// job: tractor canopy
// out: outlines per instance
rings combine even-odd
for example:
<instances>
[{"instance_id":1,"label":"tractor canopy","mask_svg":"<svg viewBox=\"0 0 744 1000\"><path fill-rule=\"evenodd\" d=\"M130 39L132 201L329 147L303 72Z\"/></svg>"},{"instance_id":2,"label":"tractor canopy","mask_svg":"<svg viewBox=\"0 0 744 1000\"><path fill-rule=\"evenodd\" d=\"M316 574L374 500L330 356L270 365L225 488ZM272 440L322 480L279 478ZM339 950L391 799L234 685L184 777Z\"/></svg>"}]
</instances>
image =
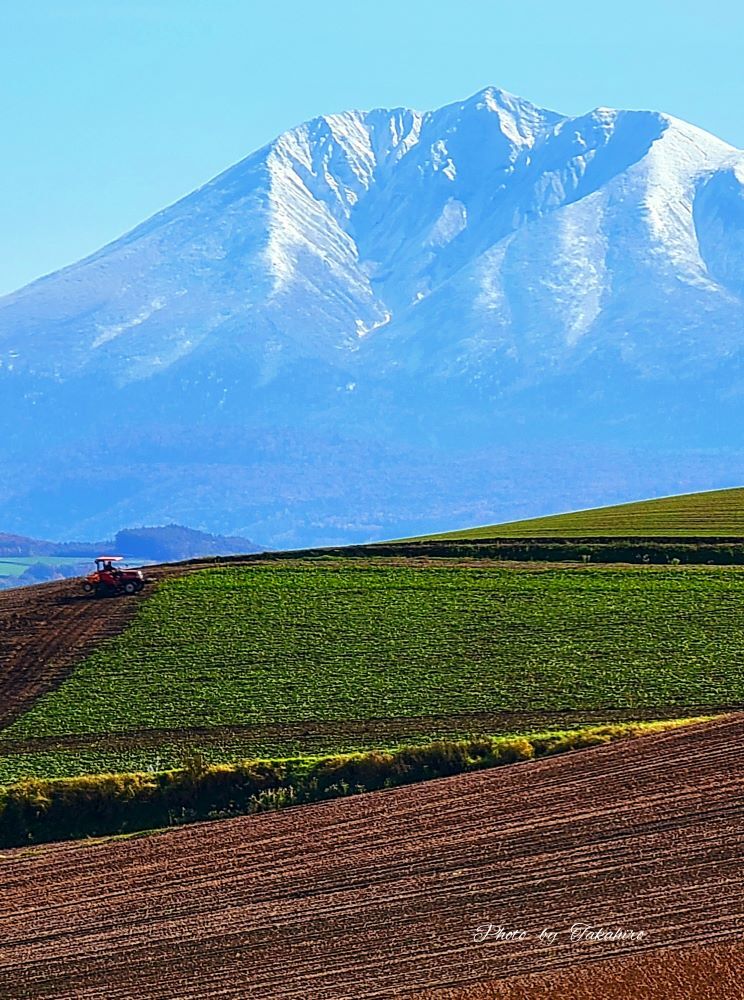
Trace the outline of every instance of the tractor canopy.
<instances>
[{"instance_id":1,"label":"tractor canopy","mask_svg":"<svg viewBox=\"0 0 744 1000\"><path fill-rule=\"evenodd\" d=\"M123 561L123 557L115 555L113 556L104 555L95 558L96 567L100 568L107 563L117 563Z\"/></svg>"}]
</instances>

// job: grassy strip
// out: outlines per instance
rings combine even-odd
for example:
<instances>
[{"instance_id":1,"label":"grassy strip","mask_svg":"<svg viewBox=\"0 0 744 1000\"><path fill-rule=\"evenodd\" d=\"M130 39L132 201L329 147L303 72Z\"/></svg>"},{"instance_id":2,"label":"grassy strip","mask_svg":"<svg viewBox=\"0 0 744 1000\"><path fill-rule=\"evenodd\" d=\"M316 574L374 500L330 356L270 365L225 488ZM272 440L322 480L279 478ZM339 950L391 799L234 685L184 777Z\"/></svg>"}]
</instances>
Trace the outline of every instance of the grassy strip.
<instances>
[{"instance_id":1,"label":"grassy strip","mask_svg":"<svg viewBox=\"0 0 744 1000\"><path fill-rule=\"evenodd\" d=\"M622 536L627 538L642 536L730 536L744 536L744 489L738 488L710 491L659 498L493 525L471 528L429 536L427 538L459 539L500 536L505 537L584 536Z\"/></svg>"},{"instance_id":2,"label":"grassy strip","mask_svg":"<svg viewBox=\"0 0 744 1000\"><path fill-rule=\"evenodd\" d=\"M127 833L202 820L229 817L339 797L538 758L666 730L704 720L690 719L647 723L629 723L514 737L482 737L459 741L442 741L390 751L382 750L320 758L246 761L235 765L207 765L199 755L191 758L182 769L164 772L99 775L53 780L32 779L0 789L0 848L59 840Z\"/></svg>"},{"instance_id":3,"label":"grassy strip","mask_svg":"<svg viewBox=\"0 0 744 1000\"><path fill-rule=\"evenodd\" d=\"M267 565L292 562L327 563L334 559L351 560L367 563L377 560L483 559L510 562L581 562L666 565L744 565L744 539L735 535L702 533L667 536L658 532L647 535L614 533L604 537L599 531L573 532L565 535L544 533L532 534L527 530L523 538L513 531L502 531L510 526L494 525L472 530L468 533L417 538L333 548L273 552L254 557L223 557L211 561L227 566L238 560ZM191 565L206 564L206 560L194 560Z\"/></svg>"},{"instance_id":4,"label":"grassy strip","mask_svg":"<svg viewBox=\"0 0 744 1000\"><path fill-rule=\"evenodd\" d=\"M723 707L677 707L672 711L616 714L610 708L601 713L573 714L570 718L559 712L505 719L501 725L496 718L478 720L461 716L458 720L415 719L391 727L385 720L365 731L356 732L342 723L335 729L293 735L290 729L272 734L250 733L239 735L190 736L185 730L182 736L139 745L64 746L30 749L0 749L0 786L14 784L29 778L55 779L107 773L158 772L181 768L186 758L199 754L206 764L226 764L258 759L316 758L386 749L392 750L439 741L466 741L485 733L493 737L509 737L547 731L587 729L594 726L697 716L725 711Z\"/></svg>"},{"instance_id":5,"label":"grassy strip","mask_svg":"<svg viewBox=\"0 0 744 1000\"><path fill-rule=\"evenodd\" d=\"M154 747L101 751L91 751L75 749L12 754L0 757L0 786L17 783L28 778L56 779L104 773L137 772L155 773L180 768L186 758L200 756L206 764L238 763L250 759L279 759L328 757L340 754L363 753L379 749L381 745L390 750L437 741L461 741L473 738L474 729L437 731L430 725L425 731L411 731L399 737L385 738L380 734L357 738L327 735L311 740L301 739L195 741L191 743L164 743ZM511 728L492 735L515 735L515 727Z\"/></svg>"}]
</instances>

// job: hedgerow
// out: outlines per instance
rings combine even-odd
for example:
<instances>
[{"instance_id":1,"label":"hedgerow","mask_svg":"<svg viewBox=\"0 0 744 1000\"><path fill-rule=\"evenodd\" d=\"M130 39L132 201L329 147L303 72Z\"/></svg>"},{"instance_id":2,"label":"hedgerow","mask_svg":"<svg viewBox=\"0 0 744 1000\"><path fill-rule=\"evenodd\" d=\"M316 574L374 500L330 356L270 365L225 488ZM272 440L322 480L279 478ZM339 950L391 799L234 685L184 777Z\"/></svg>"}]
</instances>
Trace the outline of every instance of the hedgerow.
<instances>
[{"instance_id":1,"label":"hedgerow","mask_svg":"<svg viewBox=\"0 0 744 1000\"><path fill-rule=\"evenodd\" d=\"M7 847L57 840L110 835L164 827L201 820L237 816L380 789L538 758L660 731L701 719L602 726L589 729L502 738L480 737L459 741L441 741L389 751L382 750L320 758L300 758L270 761L247 761L232 765L207 765L198 754L188 759L182 769L153 773L106 774L54 780L30 779L0 789L0 846Z\"/></svg>"}]
</instances>

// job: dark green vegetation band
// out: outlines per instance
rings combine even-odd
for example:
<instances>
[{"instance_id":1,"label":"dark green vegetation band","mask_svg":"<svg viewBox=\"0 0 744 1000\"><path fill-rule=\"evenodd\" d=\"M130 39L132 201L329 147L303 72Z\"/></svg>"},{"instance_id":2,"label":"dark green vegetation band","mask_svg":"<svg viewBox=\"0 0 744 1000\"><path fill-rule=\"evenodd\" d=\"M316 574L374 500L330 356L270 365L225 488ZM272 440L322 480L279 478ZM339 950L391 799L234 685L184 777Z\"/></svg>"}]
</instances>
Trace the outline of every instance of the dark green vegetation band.
<instances>
[{"instance_id":1,"label":"dark green vegetation band","mask_svg":"<svg viewBox=\"0 0 744 1000\"><path fill-rule=\"evenodd\" d=\"M237 765L206 766L200 757L193 757L182 770L164 772L89 776L70 779L44 780L33 779L0 789L0 848L67 839L127 833L209 819L225 818L386 788L567 752L673 728L700 719L594 727L589 729L507 738L482 737L458 742L443 741L389 752L377 751L318 759L298 759L279 761L247 761Z\"/></svg>"},{"instance_id":2,"label":"dark green vegetation band","mask_svg":"<svg viewBox=\"0 0 744 1000\"><path fill-rule=\"evenodd\" d=\"M620 538L616 537L547 537L536 539L527 538L499 537L498 527L489 529L492 534L469 538L420 540L347 546L343 547L262 553L253 557L237 556L192 560L182 564L193 566L236 563L293 561L299 558L315 559L332 558L357 559L381 558L490 559L505 561L553 562L557 561L609 563L652 564L683 564L744 565L744 540L739 537L649 537Z\"/></svg>"},{"instance_id":3,"label":"dark green vegetation band","mask_svg":"<svg viewBox=\"0 0 744 1000\"><path fill-rule=\"evenodd\" d=\"M622 563L641 564L681 564L744 565L744 543L740 540L713 540L605 539L597 538L521 540L515 539L484 538L477 541L424 542L385 546L383 551L376 545L374 553L371 547L360 555L404 556L492 559L505 561Z\"/></svg>"}]
</instances>

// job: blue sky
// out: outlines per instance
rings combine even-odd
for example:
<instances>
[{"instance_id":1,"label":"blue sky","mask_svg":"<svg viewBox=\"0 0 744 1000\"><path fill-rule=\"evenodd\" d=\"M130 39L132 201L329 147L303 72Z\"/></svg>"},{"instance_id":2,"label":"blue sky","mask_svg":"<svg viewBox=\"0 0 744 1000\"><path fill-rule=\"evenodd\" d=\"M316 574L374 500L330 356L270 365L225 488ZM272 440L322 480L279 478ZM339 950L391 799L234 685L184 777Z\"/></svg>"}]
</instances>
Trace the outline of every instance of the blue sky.
<instances>
[{"instance_id":1,"label":"blue sky","mask_svg":"<svg viewBox=\"0 0 744 1000\"><path fill-rule=\"evenodd\" d=\"M534 2L403 0L301 2L297 0L24 0L0 0L0 118L3 139L0 160L0 294L91 252L249 153L284 129L317 114L357 107L409 105L424 109L461 99L491 83L564 113L582 113L598 105L666 110L744 147L743 3L718 0L708 3L625 0L622 4Z\"/></svg>"}]
</instances>

